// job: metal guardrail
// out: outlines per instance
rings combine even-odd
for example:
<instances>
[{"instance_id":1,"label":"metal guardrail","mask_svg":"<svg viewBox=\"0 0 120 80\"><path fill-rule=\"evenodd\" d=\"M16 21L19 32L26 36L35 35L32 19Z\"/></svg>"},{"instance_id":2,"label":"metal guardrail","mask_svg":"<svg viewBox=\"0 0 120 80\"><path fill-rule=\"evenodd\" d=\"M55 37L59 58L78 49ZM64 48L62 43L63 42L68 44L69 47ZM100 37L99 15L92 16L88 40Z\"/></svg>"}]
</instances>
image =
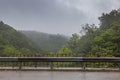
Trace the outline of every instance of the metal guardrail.
<instances>
[{"instance_id":1,"label":"metal guardrail","mask_svg":"<svg viewBox=\"0 0 120 80\"><path fill-rule=\"evenodd\" d=\"M120 57L0 57L0 62L120 62Z\"/></svg>"},{"instance_id":2,"label":"metal guardrail","mask_svg":"<svg viewBox=\"0 0 120 80\"><path fill-rule=\"evenodd\" d=\"M24 65L21 64L24 63L25 64L27 62L29 65L29 62L34 62L30 64L33 65L36 67L37 67L39 63L40 66L39 62L45 63L48 62L47 65L51 68L49 69L53 69L55 66L56 65L60 65L58 66L62 65L58 63L65 62L66 64L66 62L70 63L68 62L74 62L74 63L78 62L79 64L79 61L82 65L83 70L85 70L86 66L87 61L88 62L92 63L101 62L105 63L104 62L106 63L107 62L117 63L120 70L120 57L0 57L0 62L2 63L3 62L2 66L3 65L5 65L6 61L8 63L12 63L13 62L12 68L13 67L15 66L14 61L16 63L17 62L19 69L23 69L22 68ZM56 64L57 61L58 64ZM72 64L75 65L77 64ZM41 65L43 65L42 63ZM9 64L8 65L9 67Z\"/></svg>"}]
</instances>

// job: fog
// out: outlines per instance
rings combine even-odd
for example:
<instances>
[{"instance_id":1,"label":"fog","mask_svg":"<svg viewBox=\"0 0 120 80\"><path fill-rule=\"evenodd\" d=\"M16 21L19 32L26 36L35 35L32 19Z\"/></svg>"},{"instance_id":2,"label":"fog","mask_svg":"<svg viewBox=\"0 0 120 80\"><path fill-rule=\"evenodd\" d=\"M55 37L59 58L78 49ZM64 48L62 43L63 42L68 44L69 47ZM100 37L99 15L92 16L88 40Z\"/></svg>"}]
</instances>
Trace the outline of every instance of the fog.
<instances>
[{"instance_id":1,"label":"fog","mask_svg":"<svg viewBox=\"0 0 120 80\"><path fill-rule=\"evenodd\" d=\"M4 21L5 23L10 25L16 29L19 30L34 30L36 31L50 33L55 34L60 33L58 34L70 35L74 33L78 33L80 30L82 25L86 23L93 24L93 23L97 25L99 24L98 16L99 17L104 12L110 12L111 10L120 8L120 0L82 0L0 0L0 20Z\"/></svg>"}]
</instances>

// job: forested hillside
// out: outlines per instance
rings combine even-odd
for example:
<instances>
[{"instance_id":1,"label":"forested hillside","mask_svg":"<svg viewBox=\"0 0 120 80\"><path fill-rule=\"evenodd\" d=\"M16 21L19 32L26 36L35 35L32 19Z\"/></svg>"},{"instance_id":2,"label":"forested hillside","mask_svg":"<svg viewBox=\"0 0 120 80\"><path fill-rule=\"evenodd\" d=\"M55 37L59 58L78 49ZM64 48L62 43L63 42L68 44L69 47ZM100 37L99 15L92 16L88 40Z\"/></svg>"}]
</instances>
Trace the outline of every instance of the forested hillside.
<instances>
[{"instance_id":1,"label":"forested hillside","mask_svg":"<svg viewBox=\"0 0 120 80\"><path fill-rule=\"evenodd\" d=\"M61 48L61 46L65 45L67 42L69 38L70 37L67 37L63 35L58 34L54 35L56 34L51 34L39 32L33 31L20 31L23 33L29 38L36 44L43 49L49 52L56 52L60 49L58 48Z\"/></svg>"},{"instance_id":2,"label":"forested hillside","mask_svg":"<svg viewBox=\"0 0 120 80\"><path fill-rule=\"evenodd\" d=\"M34 44L33 43L30 39L29 39L23 34L17 31L10 26L6 24L4 24L1 20L0 25L0 56L11 56L24 54L35 53L43 53L43 50L38 47Z\"/></svg>"},{"instance_id":3,"label":"forested hillside","mask_svg":"<svg viewBox=\"0 0 120 80\"><path fill-rule=\"evenodd\" d=\"M99 17L100 24L99 26L93 25L95 24L89 25L91 24L86 24L82 26L82 31L81 29L80 34L75 33L75 35L74 33L68 42L66 46L68 48L73 52L71 53L78 53L83 55L84 56L90 56L90 57L94 56L103 57L108 56L106 57L120 55L120 9L117 10L113 10L109 13L103 13L102 16Z\"/></svg>"},{"instance_id":4,"label":"forested hillside","mask_svg":"<svg viewBox=\"0 0 120 80\"><path fill-rule=\"evenodd\" d=\"M100 22L100 24L101 25L97 26L94 24L86 24L82 26L82 29L79 34L75 33L71 35L73 36L71 38L61 35L58 34L56 35L44 33L33 31L17 31L8 25L3 23L1 20L0 25L0 55L3 56L9 56L17 53L18 56L18 54L31 53L44 53L43 49L44 50L46 50L48 52L56 52L68 54L73 54L75 53L83 55L81 56L96 57L113 57L119 55L120 55L120 9L116 10L112 10L112 11L108 13L104 13L98 18Z\"/></svg>"}]
</instances>

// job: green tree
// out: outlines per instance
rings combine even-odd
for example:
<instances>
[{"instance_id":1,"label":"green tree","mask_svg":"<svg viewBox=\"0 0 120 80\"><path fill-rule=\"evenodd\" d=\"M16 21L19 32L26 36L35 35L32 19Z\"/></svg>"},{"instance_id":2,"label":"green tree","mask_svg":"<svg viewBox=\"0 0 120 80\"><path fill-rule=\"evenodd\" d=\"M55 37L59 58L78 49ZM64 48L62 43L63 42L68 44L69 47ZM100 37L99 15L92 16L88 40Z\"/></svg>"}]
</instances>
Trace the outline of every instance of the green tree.
<instances>
[{"instance_id":1,"label":"green tree","mask_svg":"<svg viewBox=\"0 0 120 80\"><path fill-rule=\"evenodd\" d=\"M68 42L67 45L72 51L73 53L77 53L78 51L79 42L80 36L79 35L75 33L76 34L72 34L72 36Z\"/></svg>"},{"instance_id":2,"label":"green tree","mask_svg":"<svg viewBox=\"0 0 120 80\"><path fill-rule=\"evenodd\" d=\"M113 23L116 22L120 21L120 9L116 10L113 10L109 13L103 13L101 17L99 17L100 23L100 29L106 29L110 28Z\"/></svg>"},{"instance_id":3,"label":"green tree","mask_svg":"<svg viewBox=\"0 0 120 80\"><path fill-rule=\"evenodd\" d=\"M20 51L18 50L14 47L10 45L6 45L5 47L4 45L4 51L3 52L5 56L19 56L20 55Z\"/></svg>"},{"instance_id":4,"label":"green tree","mask_svg":"<svg viewBox=\"0 0 120 80\"><path fill-rule=\"evenodd\" d=\"M102 55L105 56L105 54L108 55L115 55L116 53L120 53L120 48L119 50L120 46L120 34L119 36L120 32L120 23L119 22L117 23L112 24L111 28L100 32L102 33L98 36L94 38L94 44L95 44L92 50L94 54L95 53L101 53L98 55Z\"/></svg>"},{"instance_id":5,"label":"green tree","mask_svg":"<svg viewBox=\"0 0 120 80\"><path fill-rule=\"evenodd\" d=\"M70 54L73 52L70 50L70 49L65 46L62 46L58 52L59 53L67 54L65 53Z\"/></svg>"},{"instance_id":6,"label":"green tree","mask_svg":"<svg viewBox=\"0 0 120 80\"><path fill-rule=\"evenodd\" d=\"M81 34L80 35L76 34L73 34L69 41L68 40L68 44L67 44L70 49L71 49L73 53L78 53L82 54L90 52L93 44L93 40L96 35L97 37L97 35L99 31L97 27L93 24L92 25L86 24L82 26L82 30L80 32Z\"/></svg>"}]
</instances>

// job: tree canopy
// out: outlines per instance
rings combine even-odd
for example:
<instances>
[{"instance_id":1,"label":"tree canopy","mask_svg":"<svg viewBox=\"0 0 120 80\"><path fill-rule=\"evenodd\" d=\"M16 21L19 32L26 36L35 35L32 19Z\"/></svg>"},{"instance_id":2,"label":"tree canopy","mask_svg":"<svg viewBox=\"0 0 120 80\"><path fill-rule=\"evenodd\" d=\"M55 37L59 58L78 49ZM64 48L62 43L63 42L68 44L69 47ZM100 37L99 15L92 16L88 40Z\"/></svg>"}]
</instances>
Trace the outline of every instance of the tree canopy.
<instances>
[{"instance_id":1,"label":"tree canopy","mask_svg":"<svg viewBox=\"0 0 120 80\"><path fill-rule=\"evenodd\" d=\"M103 13L101 17L99 17L100 22L100 26L98 26L98 27L93 24L94 25L86 24L85 24L80 32L82 34L76 34L76 33L72 35L72 36L68 42L67 45L72 51L72 52L82 54L87 55L91 54L97 56L116 56L118 53L120 56L120 34L119 36L120 32L120 9L116 10L113 10L109 13Z\"/></svg>"}]
</instances>

